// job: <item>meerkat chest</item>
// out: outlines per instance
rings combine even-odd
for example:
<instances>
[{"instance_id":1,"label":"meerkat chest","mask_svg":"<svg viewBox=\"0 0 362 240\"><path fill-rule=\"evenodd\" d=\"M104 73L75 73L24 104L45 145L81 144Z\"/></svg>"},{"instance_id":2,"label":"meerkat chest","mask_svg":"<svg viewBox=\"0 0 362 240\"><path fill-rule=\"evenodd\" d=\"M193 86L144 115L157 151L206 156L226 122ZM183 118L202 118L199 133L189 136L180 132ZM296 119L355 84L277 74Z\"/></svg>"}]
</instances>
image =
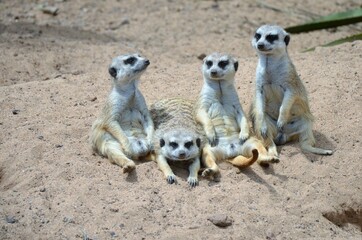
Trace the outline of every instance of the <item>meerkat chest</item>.
<instances>
[{"instance_id":1,"label":"meerkat chest","mask_svg":"<svg viewBox=\"0 0 362 240\"><path fill-rule=\"evenodd\" d=\"M113 102L115 114L118 116L118 120L123 127L128 128L141 128L144 117L140 108L137 103L137 98L136 93L132 93L134 94L130 94L124 95L114 94L111 101Z\"/></svg>"}]
</instances>

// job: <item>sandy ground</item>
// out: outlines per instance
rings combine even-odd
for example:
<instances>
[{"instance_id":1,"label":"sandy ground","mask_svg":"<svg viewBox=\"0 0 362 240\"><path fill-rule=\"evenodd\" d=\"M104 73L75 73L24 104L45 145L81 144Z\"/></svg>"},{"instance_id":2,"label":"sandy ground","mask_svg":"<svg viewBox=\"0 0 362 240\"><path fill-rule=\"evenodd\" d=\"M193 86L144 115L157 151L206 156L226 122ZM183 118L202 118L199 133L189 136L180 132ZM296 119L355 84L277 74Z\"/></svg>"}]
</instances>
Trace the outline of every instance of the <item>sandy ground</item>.
<instances>
[{"instance_id":1,"label":"sandy ground","mask_svg":"<svg viewBox=\"0 0 362 240\"><path fill-rule=\"evenodd\" d=\"M276 0L262 1L205 1L185 0L75 1L0 1L0 239L362 239L362 184L361 147L362 91L361 86L362 42L353 42L330 48L317 48L315 52L301 53L307 48L362 31L361 24L291 36L289 52L309 93L311 107L316 119L314 128L318 146L335 150L333 156L320 156L302 153L296 142L279 147L281 162L265 169L256 164L242 172L226 163L220 164L222 176L219 183L200 178L200 185L192 190L186 185L187 171L181 168L175 169L179 185L168 185L154 162L137 162L137 170L128 175L122 173L121 168L92 152L87 141L91 125L98 115L110 88L110 78L106 69L112 58L123 53L139 52L148 57L152 63L141 80L140 88L149 104L166 97L178 96L194 99L202 86L199 55L218 51L230 53L239 60L236 83L242 106L247 110L253 97L254 82L257 57L250 45L250 41L256 28L265 23L275 23L285 27L307 21L316 16L360 6L362 2L337 0L327 1L290 1L286 4ZM227 216L232 225L223 228L215 226L209 219ZM59 8L58 14L54 16L42 12L38 6L46 3Z\"/></svg>"}]
</instances>

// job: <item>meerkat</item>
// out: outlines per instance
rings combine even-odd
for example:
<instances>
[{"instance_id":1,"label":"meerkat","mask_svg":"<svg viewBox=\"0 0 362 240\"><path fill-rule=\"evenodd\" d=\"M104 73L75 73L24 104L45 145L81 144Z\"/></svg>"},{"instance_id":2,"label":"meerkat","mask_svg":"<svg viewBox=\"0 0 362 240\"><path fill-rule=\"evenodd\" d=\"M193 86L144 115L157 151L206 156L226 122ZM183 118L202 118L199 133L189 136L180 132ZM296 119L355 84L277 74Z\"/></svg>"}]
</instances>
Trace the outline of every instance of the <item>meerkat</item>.
<instances>
[{"instance_id":1,"label":"meerkat","mask_svg":"<svg viewBox=\"0 0 362 240\"><path fill-rule=\"evenodd\" d=\"M196 103L195 111L196 119L203 127L209 143L204 148L202 159L203 163L206 167L202 174L204 176L211 176L219 172L216 161L226 160L235 166L242 168L247 167L254 163L256 160L261 161L276 161L279 159L269 157L266 150L260 141L254 137L250 137L250 130L248 120L240 103L238 95L235 86L235 74L238 69L238 61L229 55L217 53L214 53L204 58L202 68L204 83Z\"/></svg>"},{"instance_id":2,"label":"meerkat","mask_svg":"<svg viewBox=\"0 0 362 240\"><path fill-rule=\"evenodd\" d=\"M144 98L138 87L138 83L141 76L145 71L150 63L149 60L137 54L128 54L115 57L109 67L108 71L113 81L112 88L101 113L97 120L93 124L90 138L93 150L101 155L106 157L113 163L122 167L124 172L130 172L135 169L135 165L134 161L149 154L152 148L152 139L154 128L153 123Z\"/></svg>"},{"instance_id":3,"label":"meerkat","mask_svg":"<svg viewBox=\"0 0 362 240\"><path fill-rule=\"evenodd\" d=\"M193 101L180 98L169 98L158 101L150 106L150 110L151 116L154 122L155 127L155 131L153 139L154 153L154 157L160 169L165 176L167 181L169 184L176 183L177 179L170 166L169 163L183 162L189 165L189 176L187 180L188 184L192 187L198 186L198 173L200 169L200 162L201 150L204 145L205 139L201 125L197 124L193 114L194 105Z\"/></svg>"},{"instance_id":4,"label":"meerkat","mask_svg":"<svg viewBox=\"0 0 362 240\"><path fill-rule=\"evenodd\" d=\"M278 157L276 145L281 145L287 142L298 139L303 150L317 154L327 155L331 155L332 151L314 147L315 141L312 130L313 116L310 109L306 90L296 71L296 70L288 54L287 49L290 39L289 34L281 27L274 25L263 25L257 29L252 41L252 45L259 57L256 73L256 91L253 103L250 110L253 125L258 138L263 140L265 145L268 149L269 154Z\"/></svg>"}]
</instances>

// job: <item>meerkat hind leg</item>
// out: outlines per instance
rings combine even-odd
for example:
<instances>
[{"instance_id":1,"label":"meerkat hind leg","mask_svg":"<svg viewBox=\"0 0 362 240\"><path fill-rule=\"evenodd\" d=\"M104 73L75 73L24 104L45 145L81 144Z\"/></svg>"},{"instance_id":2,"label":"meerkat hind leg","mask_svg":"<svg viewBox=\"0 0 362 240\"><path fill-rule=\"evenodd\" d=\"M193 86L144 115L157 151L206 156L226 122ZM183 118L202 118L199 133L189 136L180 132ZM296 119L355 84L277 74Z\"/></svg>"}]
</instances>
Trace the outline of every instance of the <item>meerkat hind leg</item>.
<instances>
[{"instance_id":1,"label":"meerkat hind leg","mask_svg":"<svg viewBox=\"0 0 362 240\"><path fill-rule=\"evenodd\" d=\"M116 164L122 167L124 173L130 172L134 170L136 166L134 162L125 155L120 149L119 143L116 141L109 140L104 144L102 153L108 157L111 162Z\"/></svg>"},{"instance_id":2,"label":"meerkat hind leg","mask_svg":"<svg viewBox=\"0 0 362 240\"><path fill-rule=\"evenodd\" d=\"M244 145L243 147L245 152L248 154L254 149L257 149L258 153L258 157L257 162L260 164L266 163L264 164L271 163L278 163L279 161L279 157L275 155L275 153L270 154L259 139L254 138L250 138Z\"/></svg>"},{"instance_id":3,"label":"meerkat hind leg","mask_svg":"<svg viewBox=\"0 0 362 240\"><path fill-rule=\"evenodd\" d=\"M206 169L202 172L202 176L205 177L210 177L211 179L215 178L213 177L219 173L219 168L216 163L216 160L214 154L211 150L211 146L209 145L208 145L204 147L202 151L202 162L205 167L206 165Z\"/></svg>"},{"instance_id":4,"label":"meerkat hind leg","mask_svg":"<svg viewBox=\"0 0 362 240\"><path fill-rule=\"evenodd\" d=\"M322 155L332 155L333 153L333 151L332 150L328 150L315 147L314 148L315 142L315 141L312 130L310 124L307 124L310 126L307 126L306 130L300 134L299 139L300 137L300 142L302 150L317 154Z\"/></svg>"}]
</instances>

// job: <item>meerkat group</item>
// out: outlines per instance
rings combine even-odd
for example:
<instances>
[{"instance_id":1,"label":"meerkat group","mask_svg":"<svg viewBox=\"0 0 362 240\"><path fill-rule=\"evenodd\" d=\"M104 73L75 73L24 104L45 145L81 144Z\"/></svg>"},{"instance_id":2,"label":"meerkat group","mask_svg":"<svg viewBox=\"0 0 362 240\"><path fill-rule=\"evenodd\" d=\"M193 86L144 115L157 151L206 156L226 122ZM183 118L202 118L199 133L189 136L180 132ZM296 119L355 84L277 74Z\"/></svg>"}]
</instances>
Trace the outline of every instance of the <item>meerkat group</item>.
<instances>
[{"instance_id":1,"label":"meerkat group","mask_svg":"<svg viewBox=\"0 0 362 240\"><path fill-rule=\"evenodd\" d=\"M240 168L245 168L256 162L262 165L280 161L276 146L299 139L302 150L318 154L331 155L333 151L316 148L312 130L313 116L310 111L307 92L287 52L290 36L283 28L275 25L264 25L257 29L252 40L252 45L259 57L256 73L255 94L248 119L242 107L235 86L235 74L238 69L238 61L227 54L213 53L203 59L202 72L204 83L196 101L177 98L164 99L156 102L148 109L146 102L138 87L139 79L151 62L138 54L126 54L114 58L108 70L113 82L111 91L100 115L93 125L90 138L93 150L106 157L112 162L122 167L124 172L130 172L135 169L135 161L141 158L156 161L169 184L177 182L169 163L176 162L184 162L189 164L188 184L193 187L198 184L198 171L203 167L202 176L211 178L220 173L217 162L225 160ZM248 125L251 120L252 128Z\"/></svg>"}]
</instances>

